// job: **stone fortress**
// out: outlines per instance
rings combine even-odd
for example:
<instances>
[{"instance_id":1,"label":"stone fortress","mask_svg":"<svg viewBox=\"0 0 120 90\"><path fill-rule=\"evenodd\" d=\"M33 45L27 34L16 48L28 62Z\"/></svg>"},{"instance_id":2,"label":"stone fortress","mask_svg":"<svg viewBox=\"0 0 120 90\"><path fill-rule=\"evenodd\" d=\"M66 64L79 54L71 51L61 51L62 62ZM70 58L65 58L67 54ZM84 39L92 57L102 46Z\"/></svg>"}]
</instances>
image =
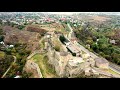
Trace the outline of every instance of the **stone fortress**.
<instances>
[{"instance_id":1,"label":"stone fortress","mask_svg":"<svg viewBox=\"0 0 120 90\"><path fill-rule=\"evenodd\" d=\"M85 76L89 76L106 77L119 77L114 75L114 76L109 73L103 70L109 70L109 63L106 59L99 57L92 53L81 47L80 48L76 40L77 39L72 38L70 42L65 43L65 46L59 39L59 37L63 34L57 33L57 34L53 31L50 32L47 32L43 39L44 39L44 48L43 48L47 55L48 59L48 63L52 65L54 68L56 72L56 73L60 78L65 77L71 78L76 77L78 77L82 75L83 73ZM33 74L33 76L38 78L42 78L42 74L40 70L37 67L38 67L37 64L36 64L32 62L28 62L25 68L28 68L28 72L33 70L35 75L37 74L37 76L34 76ZM55 41L53 40L57 40L59 42L60 46L60 51L56 51L54 47L55 47ZM35 53L32 54L30 56L33 56ZM75 55L71 54L74 53ZM39 53L41 52L36 52Z\"/></svg>"},{"instance_id":2,"label":"stone fortress","mask_svg":"<svg viewBox=\"0 0 120 90\"><path fill-rule=\"evenodd\" d=\"M48 51L47 54L49 59L49 63L53 65L55 69L58 76L63 77L75 77L73 76L78 75L83 72L86 73L84 74L90 76L92 74L99 75L99 72L98 72L91 67L93 67L103 69L108 69L108 67L109 63L105 60L100 60L103 58L94 58L89 55L90 54L83 52L85 51L79 50L71 43L66 43L66 45L64 45L62 44L61 48L64 48L64 51L59 51L61 52L55 51L56 50L52 47L54 47L54 43L52 42L52 38L59 38L60 35L54 34L54 32L50 33L52 34L49 33L46 37L45 47L47 47L46 50ZM72 52L76 53L76 56L74 56L69 52L67 48L69 48ZM61 43L60 39L59 42ZM55 37L52 37L53 36Z\"/></svg>"}]
</instances>

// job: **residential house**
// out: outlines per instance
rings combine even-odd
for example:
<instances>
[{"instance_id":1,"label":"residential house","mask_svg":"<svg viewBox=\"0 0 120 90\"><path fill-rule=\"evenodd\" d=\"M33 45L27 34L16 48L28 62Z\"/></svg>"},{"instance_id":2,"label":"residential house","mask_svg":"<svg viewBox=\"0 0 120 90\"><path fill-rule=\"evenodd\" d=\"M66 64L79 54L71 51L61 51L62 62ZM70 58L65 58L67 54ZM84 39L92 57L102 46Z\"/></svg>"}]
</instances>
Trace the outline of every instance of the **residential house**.
<instances>
[{"instance_id":1,"label":"residential house","mask_svg":"<svg viewBox=\"0 0 120 90\"><path fill-rule=\"evenodd\" d=\"M13 45L9 45L9 48L13 48L15 46Z\"/></svg>"},{"instance_id":2,"label":"residential house","mask_svg":"<svg viewBox=\"0 0 120 90\"><path fill-rule=\"evenodd\" d=\"M111 45L112 44L116 44L115 40L110 40Z\"/></svg>"},{"instance_id":3,"label":"residential house","mask_svg":"<svg viewBox=\"0 0 120 90\"><path fill-rule=\"evenodd\" d=\"M4 44L3 40L2 42L1 40L0 44Z\"/></svg>"},{"instance_id":4,"label":"residential house","mask_svg":"<svg viewBox=\"0 0 120 90\"><path fill-rule=\"evenodd\" d=\"M13 78L20 78L20 76L18 75Z\"/></svg>"}]
</instances>

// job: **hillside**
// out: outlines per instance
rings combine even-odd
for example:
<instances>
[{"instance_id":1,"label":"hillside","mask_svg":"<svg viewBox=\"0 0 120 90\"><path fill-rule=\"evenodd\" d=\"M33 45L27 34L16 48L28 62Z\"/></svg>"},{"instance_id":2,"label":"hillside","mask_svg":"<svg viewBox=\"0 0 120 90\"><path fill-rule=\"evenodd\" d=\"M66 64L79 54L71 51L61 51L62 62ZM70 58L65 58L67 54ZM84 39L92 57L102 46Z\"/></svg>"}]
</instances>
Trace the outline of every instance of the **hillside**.
<instances>
[{"instance_id":1,"label":"hillside","mask_svg":"<svg viewBox=\"0 0 120 90\"><path fill-rule=\"evenodd\" d=\"M40 38L40 34L36 32L23 31L21 30L15 29L9 26L6 27L6 25L3 29L3 30L5 33L4 38L5 36L4 41L6 44L13 44L14 45L18 43L25 44L29 45L28 46L28 49L33 50L35 50L38 46L38 42Z\"/></svg>"},{"instance_id":2,"label":"hillside","mask_svg":"<svg viewBox=\"0 0 120 90\"><path fill-rule=\"evenodd\" d=\"M44 29L43 29L37 25L29 25L24 29L27 31L32 32L36 32L43 36L47 31Z\"/></svg>"}]
</instances>

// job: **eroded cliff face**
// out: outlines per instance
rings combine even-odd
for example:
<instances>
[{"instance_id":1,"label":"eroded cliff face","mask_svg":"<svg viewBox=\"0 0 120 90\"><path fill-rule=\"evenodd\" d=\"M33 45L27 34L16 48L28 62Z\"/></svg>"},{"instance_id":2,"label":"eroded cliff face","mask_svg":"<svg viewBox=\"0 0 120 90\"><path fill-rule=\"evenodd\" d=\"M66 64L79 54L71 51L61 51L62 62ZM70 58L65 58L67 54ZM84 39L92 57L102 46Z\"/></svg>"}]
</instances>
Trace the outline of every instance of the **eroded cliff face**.
<instances>
[{"instance_id":1,"label":"eroded cliff face","mask_svg":"<svg viewBox=\"0 0 120 90\"><path fill-rule=\"evenodd\" d=\"M42 78L42 75L39 67L38 64L37 64L34 62L30 60L29 59L26 63L24 69L22 70L28 72L26 73L30 73L33 74L29 77L32 78Z\"/></svg>"},{"instance_id":2,"label":"eroded cliff face","mask_svg":"<svg viewBox=\"0 0 120 90\"><path fill-rule=\"evenodd\" d=\"M47 54L49 60L48 63L54 66L57 76L58 75L59 77L61 72L60 67L60 63L59 59L55 58L55 50L54 49L50 49L49 47Z\"/></svg>"}]
</instances>

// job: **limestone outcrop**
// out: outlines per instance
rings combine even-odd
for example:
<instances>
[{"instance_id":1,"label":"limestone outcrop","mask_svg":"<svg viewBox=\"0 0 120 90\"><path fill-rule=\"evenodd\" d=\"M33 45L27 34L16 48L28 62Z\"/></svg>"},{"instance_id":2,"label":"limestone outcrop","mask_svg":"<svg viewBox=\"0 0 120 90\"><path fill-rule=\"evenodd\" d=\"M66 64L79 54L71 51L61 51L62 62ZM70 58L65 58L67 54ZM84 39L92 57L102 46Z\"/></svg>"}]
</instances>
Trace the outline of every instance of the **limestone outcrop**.
<instances>
[{"instance_id":1,"label":"limestone outcrop","mask_svg":"<svg viewBox=\"0 0 120 90\"><path fill-rule=\"evenodd\" d=\"M26 63L24 68L23 71L26 71L28 73L32 73L31 77L29 78L42 78L42 75L39 67L38 64L37 64L34 62L30 60L29 59Z\"/></svg>"}]
</instances>

